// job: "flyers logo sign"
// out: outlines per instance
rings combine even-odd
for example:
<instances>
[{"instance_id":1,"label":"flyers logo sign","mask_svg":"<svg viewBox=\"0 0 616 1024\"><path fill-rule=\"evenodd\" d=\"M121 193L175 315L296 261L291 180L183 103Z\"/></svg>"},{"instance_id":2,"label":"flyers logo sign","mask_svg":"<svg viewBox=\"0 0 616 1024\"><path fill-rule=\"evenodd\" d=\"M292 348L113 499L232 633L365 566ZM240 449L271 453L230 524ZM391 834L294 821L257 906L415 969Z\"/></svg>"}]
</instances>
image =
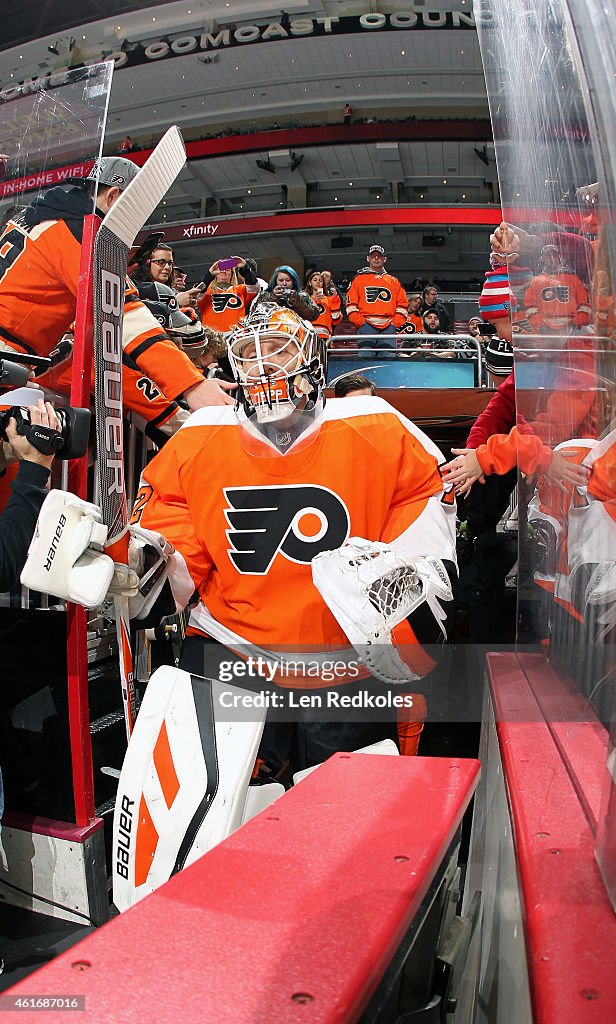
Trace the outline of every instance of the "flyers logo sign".
<instances>
[{"instance_id":1,"label":"flyers logo sign","mask_svg":"<svg viewBox=\"0 0 616 1024\"><path fill-rule=\"evenodd\" d=\"M392 299L392 293L388 288L376 286L365 286L365 298L368 303L374 303L379 300L386 302Z\"/></svg>"},{"instance_id":2,"label":"flyers logo sign","mask_svg":"<svg viewBox=\"0 0 616 1024\"><path fill-rule=\"evenodd\" d=\"M541 293L541 297L544 302L556 301L566 305L569 301L569 288L566 286L550 286L543 289Z\"/></svg>"},{"instance_id":3,"label":"flyers logo sign","mask_svg":"<svg viewBox=\"0 0 616 1024\"><path fill-rule=\"evenodd\" d=\"M230 546L228 550L229 558L239 573L253 575L266 575L279 551L289 561L307 565L320 552L338 547L348 538L350 526L349 513L341 498L328 488L314 485L290 485L243 488L224 488L224 494L229 506L223 511L230 528L226 531Z\"/></svg>"},{"instance_id":4,"label":"flyers logo sign","mask_svg":"<svg viewBox=\"0 0 616 1024\"><path fill-rule=\"evenodd\" d=\"M216 293L212 293L212 301L213 311L218 314L222 313L227 309L241 309L243 304L240 297L234 293L230 292Z\"/></svg>"}]
</instances>

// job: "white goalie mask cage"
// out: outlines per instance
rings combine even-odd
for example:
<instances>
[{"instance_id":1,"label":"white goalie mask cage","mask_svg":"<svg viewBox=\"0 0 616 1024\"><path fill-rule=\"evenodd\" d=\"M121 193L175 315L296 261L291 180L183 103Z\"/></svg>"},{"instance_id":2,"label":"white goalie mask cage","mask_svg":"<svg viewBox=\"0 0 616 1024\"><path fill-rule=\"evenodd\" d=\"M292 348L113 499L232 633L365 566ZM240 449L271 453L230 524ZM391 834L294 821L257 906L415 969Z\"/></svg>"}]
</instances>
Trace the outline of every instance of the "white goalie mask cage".
<instances>
[{"instance_id":1,"label":"white goalie mask cage","mask_svg":"<svg viewBox=\"0 0 616 1024\"><path fill-rule=\"evenodd\" d=\"M326 375L326 347L312 326L292 311L272 303L260 303L247 317L240 321L229 337L229 357L239 389L238 400L248 418L255 418L259 425L275 424L288 419L299 409L309 411L315 407L324 390Z\"/></svg>"}]
</instances>

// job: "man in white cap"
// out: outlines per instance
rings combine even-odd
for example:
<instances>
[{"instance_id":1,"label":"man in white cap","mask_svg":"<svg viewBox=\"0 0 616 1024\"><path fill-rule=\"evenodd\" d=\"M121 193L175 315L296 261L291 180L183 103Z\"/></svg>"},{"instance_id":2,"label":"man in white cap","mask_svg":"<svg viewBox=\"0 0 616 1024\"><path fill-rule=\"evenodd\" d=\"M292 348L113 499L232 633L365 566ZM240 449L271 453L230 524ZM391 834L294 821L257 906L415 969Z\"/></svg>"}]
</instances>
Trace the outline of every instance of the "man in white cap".
<instances>
[{"instance_id":1,"label":"man in white cap","mask_svg":"<svg viewBox=\"0 0 616 1024\"><path fill-rule=\"evenodd\" d=\"M397 278L385 272L387 257L384 249L381 245L373 244L368 252L368 266L361 269L356 275L351 283L346 300L346 316L357 328L358 348L396 348L396 331L406 323L408 309L408 301L404 288Z\"/></svg>"}]
</instances>

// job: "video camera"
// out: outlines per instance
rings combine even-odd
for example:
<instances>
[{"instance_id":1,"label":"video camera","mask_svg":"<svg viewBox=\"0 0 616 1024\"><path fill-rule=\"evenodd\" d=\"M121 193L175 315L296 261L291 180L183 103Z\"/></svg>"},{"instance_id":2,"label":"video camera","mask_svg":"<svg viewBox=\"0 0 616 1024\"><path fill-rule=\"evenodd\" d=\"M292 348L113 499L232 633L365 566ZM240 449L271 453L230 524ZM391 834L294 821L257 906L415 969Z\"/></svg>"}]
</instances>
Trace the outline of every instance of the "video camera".
<instances>
[{"instance_id":1,"label":"video camera","mask_svg":"<svg viewBox=\"0 0 616 1024\"><path fill-rule=\"evenodd\" d=\"M13 405L10 409L0 410L0 438L10 444L6 431L11 417L15 418L18 434L26 437L30 444L44 455L54 454L60 459L65 460L79 458L85 454L88 445L90 421L90 410L68 406L55 410L60 424L60 430L30 423L28 409ZM0 393L27 386L30 381L32 371L44 372L52 365L53 359L26 354L11 352L10 357L0 356ZM45 392L40 391L41 398Z\"/></svg>"},{"instance_id":2,"label":"video camera","mask_svg":"<svg viewBox=\"0 0 616 1024\"><path fill-rule=\"evenodd\" d=\"M24 437L40 452L45 455L55 454L58 459L65 460L79 458L87 452L90 422L90 411L82 408L68 407L55 409L60 425L59 430L45 426L31 423L27 409L16 406L0 412L0 438L10 443L5 430L11 418L15 418L17 433Z\"/></svg>"}]
</instances>

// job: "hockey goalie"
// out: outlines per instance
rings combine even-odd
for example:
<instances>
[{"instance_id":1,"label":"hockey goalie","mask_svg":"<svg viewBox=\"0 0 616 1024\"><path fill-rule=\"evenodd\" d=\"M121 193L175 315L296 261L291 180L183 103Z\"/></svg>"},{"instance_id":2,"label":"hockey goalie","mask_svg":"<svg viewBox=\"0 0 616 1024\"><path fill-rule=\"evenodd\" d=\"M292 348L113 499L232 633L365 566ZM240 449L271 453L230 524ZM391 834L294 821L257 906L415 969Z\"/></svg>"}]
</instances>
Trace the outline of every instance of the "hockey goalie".
<instances>
[{"instance_id":1,"label":"hockey goalie","mask_svg":"<svg viewBox=\"0 0 616 1024\"><path fill-rule=\"evenodd\" d=\"M132 618L155 614L159 596L170 588L178 608L193 607L178 669L160 668L149 682L121 773L114 823L114 901L123 910L194 860L284 790L275 778L316 765L337 751L360 749L383 740L402 737L401 752L415 753L426 707L417 682L433 670L446 633L455 576L455 504L440 475L441 453L423 433L379 397L349 398L324 402L326 350L313 328L291 311L262 303L231 333L228 352L238 386L237 406L197 411L146 467L133 509L131 548L134 586L129 595ZM79 579L71 573L63 585L73 595ZM371 702L376 693L385 711L377 715ZM92 599L98 598L99 577L92 581ZM73 551L83 566L80 543ZM246 712L246 696L256 701ZM41 560L48 548L39 541Z\"/></svg>"},{"instance_id":2,"label":"hockey goalie","mask_svg":"<svg viewBox=\"0 0 616 1024\"><path fill-rule=\"evenodd\" d=\"M245 686L251 665L260 667L257 683L307 692L332 685L348 694L400 683L408 690L434 667L439 645L444 641L455 573L455 505L438 472L442 454L418 428L377 396L324 402L326 350L315 331L292 311L264 302L239 324L229 337L229 356L238 386L237 409L206 409L195 414L144 471L132 521L162 534L176 548L170 582L179 607L197 593L180 667L202 676L221 679L220 666L233 653L231 672ZM322 721L300 711L294 723L280 723L266 731L260 757L274 775L289 758L298 769L320 762L336 750L353 749L380 737L366 720Z\"/></svg>"}]
</instances>

